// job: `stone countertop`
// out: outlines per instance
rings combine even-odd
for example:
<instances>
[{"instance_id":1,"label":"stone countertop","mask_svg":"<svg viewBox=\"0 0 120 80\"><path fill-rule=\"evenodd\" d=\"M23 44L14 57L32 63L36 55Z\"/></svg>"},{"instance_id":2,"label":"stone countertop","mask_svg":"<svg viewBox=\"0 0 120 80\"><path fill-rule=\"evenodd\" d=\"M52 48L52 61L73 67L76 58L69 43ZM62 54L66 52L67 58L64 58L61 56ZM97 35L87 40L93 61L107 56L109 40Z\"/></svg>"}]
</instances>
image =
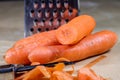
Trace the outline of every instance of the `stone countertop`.
<instances>
[{"instance_id":1,"label":"stone countertop","mask_svg":"<svg viewBox=\"0 0 120 80\"><path fill-rule=\"evenodd\" d=\"M106 78L108 78L108 80L119 80L120 78L120 72L119 74L120 70L120 61L119 63L120 59L120 43L117 43L110 51L104 54L101 54L106 56L106 58L105 58L93 66L92 67L93 70L98 74ZM5 55L5 51L11 47L14 43L15 42L7 41L0 41L0 65L6 64L3 57ZM84 66L90 62L94 60L100 56L102 55L100 55L98 56L92 57L78 62L74 64L75 66L75 75L77 71L77 70ZM67 65L65 68L66 70L70 70L71 69L71 65ZM2 79L4 78L2 77L0 77L0 80L4 80ZM7 79L4 79L5 80L8 80L8 76L7 78L6 76Z\"/></svg>"}]
</instances>

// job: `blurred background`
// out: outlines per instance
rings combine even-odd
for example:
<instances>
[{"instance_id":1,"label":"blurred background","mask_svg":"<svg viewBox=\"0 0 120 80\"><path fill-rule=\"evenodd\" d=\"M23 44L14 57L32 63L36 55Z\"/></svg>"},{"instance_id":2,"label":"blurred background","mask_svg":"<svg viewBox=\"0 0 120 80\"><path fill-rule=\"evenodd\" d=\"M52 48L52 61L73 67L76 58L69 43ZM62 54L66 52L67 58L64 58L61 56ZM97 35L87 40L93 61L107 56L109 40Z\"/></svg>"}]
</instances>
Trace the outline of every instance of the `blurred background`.
<instances>
[{"instance_id":1,"label":"blurred background","mask_svg":"<svg viewBox=\"0 0 120 80\"><path fill-rule=\"evenodd\" d=\"M120 0L80 0L80 7L81 13L79 14L87 14L91 15L96 19L97 23L97 25L94 31L94 32L106 29L111 30L117 33L119 37L120 38ZM24 1L22 0L0 0L0 40L5 41L15 41L20 39L24 37ZM120 40L119 38L119 42Z\"/></svg>"}]
</instances>

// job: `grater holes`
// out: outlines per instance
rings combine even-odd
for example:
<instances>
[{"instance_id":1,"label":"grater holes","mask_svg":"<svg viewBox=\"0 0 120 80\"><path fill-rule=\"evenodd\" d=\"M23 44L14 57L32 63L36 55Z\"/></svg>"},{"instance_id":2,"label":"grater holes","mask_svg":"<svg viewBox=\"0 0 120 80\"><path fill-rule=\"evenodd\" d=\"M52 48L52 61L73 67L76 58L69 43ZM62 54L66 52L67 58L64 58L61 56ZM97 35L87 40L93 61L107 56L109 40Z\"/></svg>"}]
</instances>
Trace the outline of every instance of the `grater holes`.
<instances>
[{"instance_id":1,"label":"grater holes","mask_svg":"<svg viewBox=\"0 0 120 80\"><path fill-rule=\"evenodd\" d=\"M39 13L43 12L39 9L38 12Z\"/></svg>"},{"instance_id":2,"label":"grater holes","mask_svg":"<svg viewBox=\"0 0 120 80\"><path fill-rule=\"evenodd\" d=\"M26 19L25 24L28 26L26 26L29 32L32 34L39 32L46 31L59 28L61 25L66 24L70 20L75 17L75 13L78 13L74 10L75 9L73 8L78 9L77 6L77 0L25 0L30 3L27 6L26 4L28 3L25 3L25 11L28 15L29 16L25 16L25 21ZM32 32L30 32L30 27L31 29ZM35 6L36 4L36 8ZM30 15L31 13L31 17ZM35 20L36 19L38 20ZM33 28L33 30L32 29Z\"/></svg>"},{"instance_id":3,"label":"grater holes","mask_svg":"<svg viewBox=\"0 0 120 80\"><path fill-rule=\"evenodd\" d=\"M52 19L51 17L50 22L53 22L53 18Z\"/></svg>"},{"instance_id":4,"label":"grater holes","mask_svg":"<svg viewBox=\"0 0 120 80\"><path fill-rule=\"evenodd\" d=\"M33 5L36 10L38 7L38 2L36 1L34 1Z\"/></svg>"},{"instance_id":5,"label":"grater holes","mask_svg":"<svg viewBox=\"0 0 120 80\"><path fill-rule=\"evenodd\" d=\"M30 12L30 17L32 18L36 15L34 13L36 12L32 9Z\"/></svg>"},{"instance_id":6,"label":"grater holes","mask_svg":"<svg viewBox=\"0 0 120 80\"><path fill-rule=\"evenodd\" d=\"M41 8L45 8L46 7L45 0L41 0Z\"/></svg>"},{"instance_id":7,"label":"grater holes","mask_svg":"<svg viewBox=\"0 0 120 80\"><path fill-rule=\"evenodd\" d=\"M44 17L41 21L41 26L45 26L45 19Z\"/></svg>"},{"instance_id":8,"label":"grater holes","mask_svg":"<svg viewBox=\"0 0 120 80\"><path fill-rule=\"evenodd\" d=\"M59 17L57 20L57 26L60 26L61 24L61 19Z\"/></svg>"},{"instance_id":9,"label":"grater holes","mask_svg":"<svg viewBox=\"0 0 120 80\"><path fill-rule=\"evenodd\" d=\"M45 18L43 18L42 21L43 22L45 23Z\"/></svg>"},{"instance_id":10,"label":"grater holes","mask_svg":"<svg viewBox=\"0 0 120 80\"><path fill-rule=\"evenodd\" d=\"M65 22L68 23L69 21L69 19L65 19Z\"/></svg>"},{"instance_id":11,"label":"grater holes","mask_svg":"<svg viewBox=\"0 0 120 80\"><path fill-rule=\"evenodd\" d=\"M33 32L34 32L34 28L30 28L30 31Z\"/></svg>"},{"instance_id":12,"label":"grater holes","mask_svg":"<svg viewBox=\"0 0 120 80\"><path fill-rule=\"evenodd\" d=\"M53 12L53 17L56 18L57 18L58 14L57 9L54 9Z\"/></svg>"},{"instance_id":13,"label":"grater holes","mask_svg":"<svg viewBox=\"0 0 120 80\"><path fill-rule=\"evenodd\" d=\"M42 12L39 8L38 12L37 16L38 14L38 18L41 18L42 16Z\"/></svg>"},{"instance_id":14,"label":"grater holes","mask_svg":"<svg viewBox=\"0 0 120 80\"><path fill-rule=\"evenodd\" d=\"M59 8L61 7L61 3L60 0L57 0L56 3L56 7Z\"/></svg>"},{"instance_id":15,"label":"grater holes","mask_svg":"<svg viewBox=\"0 0 120 80\"><path fill-rule=\"evenodd\" d=\"M37 26L38 24L38 19L34 19L33 24L34 22L34 26Z\"/></svg>"},{"instance_id":16,"label":"grater holes","mask_svg":"<svg viewBox=\"0 0 120 80\"><path fill-rule=\"evenodd\" d=\"M64 2L64 6L67 10L69 7L69 2L70 1L66 0Z\"/></svg>"},{"instance_id":17,"label":"grater holes","mask_svg":"<svg viewBox=\"0 0 120 80\"><path fill-rule=\"evenodd\" d=\"M34 22L38 22L38 19L35 19Z\"/></svg>"},{"instance_id":18,"label":"grater holes","mask_svg":"<svg viewBox=\"0 0 120 80\"><path fill-rule=\"evenodd\" d=\"M61 3L59 2L61 1L57 0L56 3Z\"/></svg>"},{"instance_id":19,"label":"grater holes","mask_svg":"<svg viewBox=\"0 0 120 80\"><path fill-rule=\"evenodd\" d=\"M73 11L73 9L71 8L69 8L69 12L72 13Z\"/></svg>"},{"instance_id":20,"label":"grater holes","mask_svg":"<svg viewBox=\"0 0 120 80\"><path fill-rule=\"evenodd\" d=\"M57 28L54 28L55 31Z\"/></svg>"},{"instance_id":21,"label":"grater holes","mask_svg":"<svg viewBox=\"0 0 120 80\"><path fill-rule=\"evenodd\" d=\"M53 12L56 13L57 11L57 9L54 9Z\"/></svg>"},{"instance_id":22,"label":"grater holes","mask_svg":"<svg viewBox=\"0 0 120 80\"><path fill-rule=\"evenodd\" d=\"M45 12L45 17L48 18L50 17L50 11L47 9Z\"/></svg>"},{"instance_id":23,"label":"grater holes","mask_svg":"<svg viewBox=\"0 0 120 80\"><path fill-rule=\"evenodd\" d=\"M65 9L62 9L60 13L60 15L63 19L64 15Z\"/></svg>"},{"instance_id":24,"label":"grater holes","mask_svg":"<svg viewBox=\"0 0 120 80\"><path fill-rule=\"evenodd\" d=\"M49 8L53 8L53 0L49 0Z\"/></svg>"},{"instance_id":25,"label":"grater holes","mask_svg":"<svg viewBox=\"0 0 120 80\"><path fill-rule=\"evenodd\" d=\"M53 0L49 0L49 3L53 3Z\"/></svg>"},{"instance_id":26,"label":"grater holes","mask_svg":"<svg viewBox=\"0 0 120 80\"><path fill-rule=\"evenodd\" d=\"M53 26L53 19L52 17L49 21L49 26Z\"/></svg>"},{"instance_id":27,"label":"grater holes","mask_svg":"<svg viewBox=\"0 0 120 80\"><path fill-rule=\"evenodd\" d=\"M41 32L41 28L38 28L38 31Z\"/></svg>"},{"instance_id":28,"label":"grater holes","mask_svg":"<svg viewBox=\"0 0 120 80\"><path fill-rule=\"evenodd\" d=\"M58 22L61 22L61 20L62 19L58 18Z\"/></svg>"},{"instance_id":29,"label":"grater holes","mask_svg":"<svg viewBox=\"0 0 120 80\"><path fill-rule=\"evenodd\" d=\"M41 0L41 3L45 3L45 0Z\"/></svg>"},{"instance_id":30,"label":"grater holes","mask_svg":"<svg viewBox=\"0 0 120 80\"><path fill-rule=\"evenodd\" d=\"M32 9L31 12L32 13L36 12Z\"/></svg>"},{"instance_id":31,"label":"grater holes","mask_svg":"<svg viewBox=\"0 0 120 80\"><path fill-rule=\"evenodd\" d=\"M47 31L49 31L49 28L44 29Z\"/></svg>"}]
</instances>

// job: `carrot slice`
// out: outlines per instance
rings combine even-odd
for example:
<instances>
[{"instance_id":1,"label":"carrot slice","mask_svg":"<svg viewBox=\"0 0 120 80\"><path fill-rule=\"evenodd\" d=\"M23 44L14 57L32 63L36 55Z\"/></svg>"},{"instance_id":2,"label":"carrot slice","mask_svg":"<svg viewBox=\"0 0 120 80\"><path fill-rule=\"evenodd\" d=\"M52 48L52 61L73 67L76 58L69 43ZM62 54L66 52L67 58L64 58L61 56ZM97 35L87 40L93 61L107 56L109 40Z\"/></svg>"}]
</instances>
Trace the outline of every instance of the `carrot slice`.
<instances>
[{"instance_id":1,"label":"carrot slice","mask_svg":"<svg viewBox=\"0 0 120 80\"><path fill-rule=\"evenodd\" d=\"M60 62L65 61L69 62L71 61L65 58L61 58L63 57L56 59L48 63Z\"/></svg>"},{"instance_id":2,"label":"carrot slice","mask_svg":"<svg viewBox=\"0 0 120 80\"><path fill-rule=\"evenodd\" d=\"M78 72L78 80L105 80L105 79L97 75L96 74L92 69L88 68L81 68Z\"/></svg>"},{"instance_id":3,"label":"carrot slice","mask_svg":"<svg viewBox=\"0 0 120 80\"><path fill-rule=\"evenodd\" d=\"M92 34L88 36L83 39L77 44L72 47L71 47L67 49L61 53L60 52L61 57L63 57L71 61L76 61L80 60L93 56L104 53L105 52L109 50L114 46L117 41L118 37L117 36L114 32L107 30L102 30L104 31L97 32L94 34Z\"/></svg>"},{"instance_id":4,"label":"carrot slice","mask_svg":"<svg viewBox=\"0 0 120 80\"><path fill-rule=\"evenodd\" d=\"M43 77L50 78L51 75L50 75L45 66L37 66L37 67L27 73L25 77L24 76L23 80L38 80L42 78Z\"/></svg>"},{"instance_id":5,"label":"carrot slice","mask_svg":"<svg viewBox=\"0 0 120 80\"><path fill-rule=\"evenodd\" d=\"M57 29L56 34L56 36L58 40L61 44L69 45L77 43L79 41L84 37L90 34L93 30L96 24L96 23L93 17L92 17L88 15L82 15L77 17L76 17L66 24L62 25L61 27Z\"/></svg>"}]
</instances>

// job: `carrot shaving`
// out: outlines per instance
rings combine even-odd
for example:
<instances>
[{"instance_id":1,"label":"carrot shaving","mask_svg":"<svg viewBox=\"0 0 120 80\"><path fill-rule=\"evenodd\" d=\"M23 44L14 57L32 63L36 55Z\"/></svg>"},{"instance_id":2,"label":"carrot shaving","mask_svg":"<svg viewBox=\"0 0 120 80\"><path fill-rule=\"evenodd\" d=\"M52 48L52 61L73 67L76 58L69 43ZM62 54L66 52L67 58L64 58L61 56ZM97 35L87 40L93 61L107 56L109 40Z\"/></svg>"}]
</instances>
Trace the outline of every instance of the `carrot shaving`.
<instances>
[{"instance_id":1,"label":"carrot shaving","mask_svg":"<svg viewBox=\"0 0 120 80\"><path fill-rule=\"evenodd\" d=\"M72 75L74 73L75 69L74 70L74 65L72 65L72 70L66 71L68 73Z\"/></svg>"},{"instance_id":2,"label":"carrot shaving","mask_svg":"<svg viewBox=\"0 0 120 80\"><path fill-rule=\"evenodd\" d=\"M106 80L100 76L99 76L91 69L89 68L91 67L86 67L80 68L77 74L77 76L74 76L72 75L75 70L74 65L70 66L72 67L72 70L66 71L64 70L65 66L65 64L63 63L59 63L57 64L53 67L38 66L35 67L35 68L28 72L24 74L19 77L18 77L14 80L84 80L82 79L86 80L90 79L88 80L99 80L97 79L102 80ZM95 60L99 61L97 60L102 58L101 57Z\"/></svg>"},{"instance_id":3,"label":"carrot shaving","mask_svg":"<svg viewBox=\"0 0 120 80\"><path fill-rule=\"evenodd\" d=\"M41 72L46 78L50 78L51 75L49 73L45 66L39 66L39 68Z\"/></svg>"},{"instance_id":4,"label":"carrot shaving","mask_svg":"<svg viewBox=\"0 0 120 80\"><path fill-rule=\"evenodd\" d=\"M96 59L92 61L83 67L89 67L90 68L91 67L105 58L107 57L103 55L104 56L101 56Z\"/></svg>"},{"instance_id":5,"label":"carrot shaving","mask_svg":"<svg viewBox=\"0 0 120 80\"><path fill-rule=\"evenodd\" d=\"M56 59L48 63L60 62L65 61L69 62L71 61L65 58L61 57L61 58Z\"/></svg>"},{"instance_id":6,"label":"carrot shaving","mask_svg":"<svg viewBox=\"0 0 120 80\"><path fill-rule=\"evenodd\" d=\"M32 62L31 65L39 65L41 63L37 62Z\"/></svg>"},{"instance_id":7,"label":"carrot shaving","mask_svg":"<svg viewBox=\"0 0 120 80\"><path fill-rule=\"evenodd\" d=\"M63 63L58 63L58 65L57 63L53 69L57 71L61 71L65 68L65 64Z\"/></svg>"},{"instance_id":8,"label":"carrot shaving","mask_svg":"<svg viewBox=\"0 0 120 80\"><path fill-rule=\"evenodd\" d=\"M42 78L43 77L50 78L51 75L50 75L45 66L38 66L26 74L26 76L22 79L25 80L37 80Z\"/></svg>"}]
</instances>

